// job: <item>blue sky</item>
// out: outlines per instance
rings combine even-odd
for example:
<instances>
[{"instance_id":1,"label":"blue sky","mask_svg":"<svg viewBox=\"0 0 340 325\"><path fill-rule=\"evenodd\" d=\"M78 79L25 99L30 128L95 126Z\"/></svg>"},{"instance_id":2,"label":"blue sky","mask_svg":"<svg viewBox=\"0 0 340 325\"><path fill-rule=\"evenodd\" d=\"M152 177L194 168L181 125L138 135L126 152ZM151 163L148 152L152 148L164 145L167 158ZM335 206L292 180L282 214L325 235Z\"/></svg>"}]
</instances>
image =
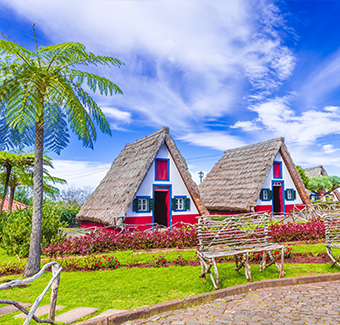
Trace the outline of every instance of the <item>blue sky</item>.
<instances>
[{"instance_id":1,"label":"blue sky","mask_svg":"<svg viewBox=\"0 0 340 325\"><path fill-rule=\"evenodd\" d=\"M340 1L311 1L227 0L221 1L181 0L125 1L53 0L0 0L0 31L23 46L33 49L34 45L31 25L35 22L39 46L75 41L85 44L87 49L95 53L113 56L126 63L121 69L92 68L91 71L109 78L121 87L124 94L111 97L94 96L111 124L113 136L99 135L94 150L82 148L82 144L72 135L69 147L58 156L51 153L55 166L54 174L67 179L71 187L96 186L104 176L110 165L126 144L153 132L163 126L168 126L196 181L198 171L209 172L225 150L278 137L284 138L295 163L307 168L322 164L330 175L340 175L340 49L338 40Z\"/></svg>"}]
</instances>

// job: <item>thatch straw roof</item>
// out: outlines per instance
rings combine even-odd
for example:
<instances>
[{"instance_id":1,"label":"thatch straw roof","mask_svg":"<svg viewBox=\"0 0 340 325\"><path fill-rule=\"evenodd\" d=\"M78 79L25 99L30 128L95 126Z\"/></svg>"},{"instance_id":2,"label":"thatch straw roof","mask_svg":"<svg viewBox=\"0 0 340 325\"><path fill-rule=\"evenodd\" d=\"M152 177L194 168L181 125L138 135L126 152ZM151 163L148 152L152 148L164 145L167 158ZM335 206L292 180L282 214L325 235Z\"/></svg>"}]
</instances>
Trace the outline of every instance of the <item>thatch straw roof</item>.
<instances>
[{"instance_id":1,"label":"thatch straw roof","mask_svg":"<svg viewBox=\"0 0 340 325\"><path fill-rule=\"evenodd\" d=\"M324 166L320 165L319 166L308 168L305 169L305 173L307 177L328 176L326 175L328 175L326 171L323 167Z\"/></svg>"},{"instance_id":2,"label":"thatch straw roof","mask_svg":"<svg viewBox=\"0 0 340 325\"><path fill-rule=\"evenodd\" d=\"M199 186L201 197L206 207L211 211L221 211L250 212L250 206L255 204L276 156L279 151L300 196L305 204L309 203L309 198L305 191L305 187L297 170L284 143L284 137L225 151L222 157L217 163Z\"/></svg>"},{"instance_id":3,"label":"thatch straw roof","mask_svg":"<svg viewBox=\"0 0 340 325\"><path fill-rule=\"evenodd\" d=\"M129 208L158 153L163 144L166 145L179 172L198 210L201 215L207 215L208 212L200 200L199 192L197 186L191 177L184 159L177 148L175 142L169 134L169 127L164 127L159 130L145 137L125 146L125 147L114 161L109 171L96 189L86 201L77 216L77 220L100 223L106 225L120 225L123 221L128 212Z\"/></svg>"}]
</instances>

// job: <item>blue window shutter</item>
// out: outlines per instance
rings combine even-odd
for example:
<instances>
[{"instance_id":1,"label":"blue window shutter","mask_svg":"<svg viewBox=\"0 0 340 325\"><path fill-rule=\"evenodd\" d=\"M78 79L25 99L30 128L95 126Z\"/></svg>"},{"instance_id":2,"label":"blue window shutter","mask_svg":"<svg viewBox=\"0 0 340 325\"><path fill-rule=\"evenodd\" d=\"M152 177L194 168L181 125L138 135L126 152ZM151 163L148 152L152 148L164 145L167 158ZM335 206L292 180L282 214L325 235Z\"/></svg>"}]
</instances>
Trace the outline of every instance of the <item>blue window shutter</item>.
<instances>
[{"instance_id":1,"label":"blue window shutter","mask_svg":"<svg viewBox=\"0 0 340 325\"><path fill-rule=\"evenodd\" d=\"M268 199L271 200L272 200L272 191L270 190L268 190Z\"/></svg>"},{"instance_id":2,"label":"blue window shutter","mask_svg":"<svg viewBox=\"0 0 340 325\"><path fill-rule=\"evenodd\" d=\"M285 192L285 198L287 201L288 197L288 191L287 190L283 191Z\"/></svg>"},{"instance_id":3,"label":"blue window shutter","mask_svg":"<svg viewBox=\"0 0 340 325\"><path fill-rule=\"evenodd\" d=\"M176 199L174 198L172 199L171 200L171 210L174 210L172 211L176 210Z\"/></svg>"},{"instance_id":4,"label":"blue window shutter","mask_svg":"<svg viewBox=\"0 0 340 325\"><path fill-rule=\"evenodd\" d=\"M296 198L296 192L297 191L293 190L293 195L294 201Z\"/></svg>"},{"instance_id":5,"label":"blue window shutter","mask_svg":"<svg viewBox=\"0 0 340 325\"><path fill-rule=\"evenodd\" d=\"M185 201L185 210L190 210L190 198L186 198Z\"/></svg>"},{"instance_id":6,"label":"blue window shutter","mask_svg":"<svg viewBox=\"0 0 340 325\"><path fill-rule=\"evenodd\" d=\"M148 202L149 207L148 205L148 211L153 211L154 209L154 200L150 198L148 201L149 203Z\"/></svg>"},{"instance_id":7,"label":"blue window shutter","mask_svg":"<svg viewBox=\"0 0 340 325\"><path fill-rule=\"evenodd\" d=\"M263 200L263 190L261 190L260 195L260 200Z\"/></svg>"}]
</instances>

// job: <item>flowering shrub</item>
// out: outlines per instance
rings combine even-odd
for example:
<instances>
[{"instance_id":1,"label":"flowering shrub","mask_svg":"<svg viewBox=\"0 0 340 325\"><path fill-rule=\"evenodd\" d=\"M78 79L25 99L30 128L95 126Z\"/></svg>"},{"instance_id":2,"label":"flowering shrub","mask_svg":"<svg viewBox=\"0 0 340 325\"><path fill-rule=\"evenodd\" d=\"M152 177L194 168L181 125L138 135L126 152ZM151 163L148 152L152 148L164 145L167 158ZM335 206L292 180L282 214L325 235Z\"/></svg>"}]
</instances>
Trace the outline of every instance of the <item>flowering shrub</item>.
<instances>
[{"instance_id":1,"label":"flowering shrub","mask_svg":"<svg viewBox=\"0 0 340 325\"><path fill-rule=\"evenodd\" d=\"M180 254L178 254L176 259L174 261L175 265L179 265L181 266L185 265L185 260L184 260L182 255Z\"/></svg>"},{"instance_id":2,"label":"flowering shrub","mask_svg":"<svg viewBox=\"0 0 340 325\"><path fill-rule=\"evenodd\" d=\"M195 227L182 227L184 228L167 229L167 230L143 232L136 231L132 232L122 232L118 234L107 232L102 232L98 233L92 232L85 236L81 237L63 238L56 243L51 244L42 248L43 255L51 256L76 255L74 254L88 255L93 253L118 250L127 250L129 249L136 250L140 249L182 247L192 247L197 245L197 231Z\"/></svg>"},{"instance_id":3,"label":"flowering shrub","mask_svg":"<svg viewBox=\"0 0 340 325\"><path fill-rule=\"evenodd\" d=\"M292 222L276 224L272 224L270 227L270 234L272 241L277 242L301 241L316 240L325 238L325 229L323 221L319 219L320 220L312 220L307 222L301 223L292 223Z\"/></svg>"},{"instance_id":4,"label":"flowering shrub","mask_svg":"<svg viewBox=\"0 0 340 325\"><path fill-rule=\"evenodd\" d=\"M153 267L162 267L167 261L164 255L160 255L162 256L151 256L154 258L150 261L150 265Z\"/></svg>"},{"instance_id":5,"label":"flowering shrub","mask_svg":"<svg viewBox=\"0 0 340 325\"><path fill-rule=\"evenodd\" d=\"M120 266L120 262L113 256L109 257L103 256L90 255L81 256L73 257L72 256L66 257L59 257L49 258L43 262L45 264L51 261L55 261L64 268L71 270L82 270L86 269L93 270L97 270L107 268L115 269Z\"/></svg>"},{"instance_id":6,"label":"flowering shrub","mask_svg":"<svg viewBox=\"0 0 340 325\"><path fill-rule=\"evenodd\" d=\"M0 266L0 274L14 273L20 271L24 270L26 263L23 261L20 261L16 262L9 262L1 263Z\"/></svg>"},{"instance_id":7,"label":"flowering shrub","mask_svg":"<svg viewBox=\"0 0 340 325\"><path fill-rule=\"evenodd\" d=\"M56 242L42 248L43 254L49 256L80 255L88 255L101 252L120 250L135 250L156 248L191 247L197 246L198 242L197 235L197 230L194 226L180 228L143 232L139 231L115 233L105 232L92 232L83 237L63 238ZM269 228L269 233L273 242L305 241L323 239L325 235L324 225L322 220L313 220L303 223L279 223L271 224Z\"/></svg>"},{"instance_id":8,"label":"flowering shrub","mask_svg":"<svg viewBox=\"0 0 340 325\"><path fill-rule=\"evenodd\" d=\"M262 260L262 256L263 252L257 252L253 253L250 253L249 256L249 260L251 261ZM288 247L288 248L285 249L285 251L284 255L285 259L289 258L293 258L292 250L293 249ZM281 250L276 250L272 252L273 256L281 254ZM269 259L268 252L266 255L266 259Z\"/></svg>"}]
</instances>

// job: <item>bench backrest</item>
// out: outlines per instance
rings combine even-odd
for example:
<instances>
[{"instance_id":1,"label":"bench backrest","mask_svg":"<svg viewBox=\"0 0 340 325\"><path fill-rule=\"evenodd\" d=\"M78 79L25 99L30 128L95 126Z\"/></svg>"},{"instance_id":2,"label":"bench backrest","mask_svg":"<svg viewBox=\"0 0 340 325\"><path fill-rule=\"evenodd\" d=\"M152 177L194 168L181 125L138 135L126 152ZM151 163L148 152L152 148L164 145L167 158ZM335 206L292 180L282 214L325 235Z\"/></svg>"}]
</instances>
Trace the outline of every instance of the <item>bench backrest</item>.
<instances>
[{"instance_id":1,"label":"bench backrest","mask_svg":"<svg viewBox=\"0 0 340 325\"><path fill-rule=\"evenodd\" d=\"M269 244L268 228L271 217L268 213L251 213L249 214L226 216L224 220L215 220L217 216L203 217L198 218L198 236L200 248L202 250L216 249L220 247L233 249L265 246ZM218 216L220 219L222 216Z\"/></svg>"},{"instance_id":2,"label":"bench backrest","mask_svg":"<svg viewBox=\"0 0 340 325\"><path fill-rule=\"evenodd\" d=\"M324 213L323 217L325 228L325 230L326 244L330 244L338 242L339 244L340 240L340 212L326 212L328 213Z\"/></svg>"}]
</instances>

